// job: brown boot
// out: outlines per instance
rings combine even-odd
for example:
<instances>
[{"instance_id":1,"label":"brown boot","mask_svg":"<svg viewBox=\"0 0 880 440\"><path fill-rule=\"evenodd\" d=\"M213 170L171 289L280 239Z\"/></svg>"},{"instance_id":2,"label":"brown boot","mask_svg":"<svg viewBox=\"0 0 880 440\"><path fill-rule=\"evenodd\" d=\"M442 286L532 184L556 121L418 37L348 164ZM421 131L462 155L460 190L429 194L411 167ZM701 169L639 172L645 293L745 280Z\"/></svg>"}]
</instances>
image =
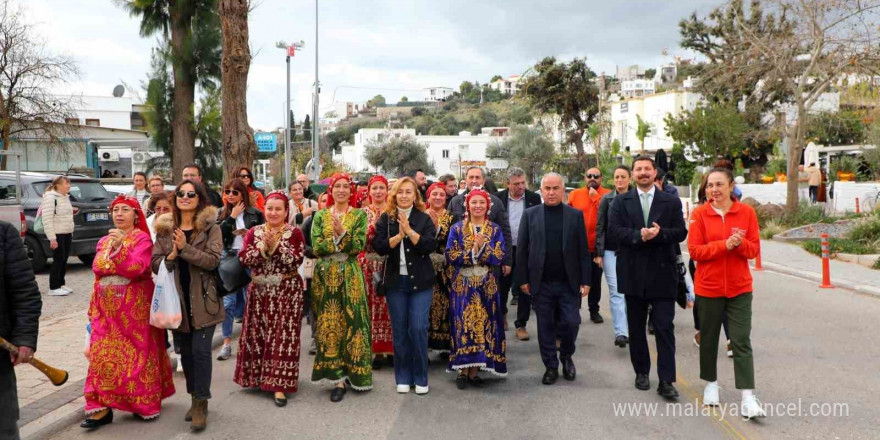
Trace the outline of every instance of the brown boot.
<instances>
[{"instance_id":1,"label":"brown boot","mask_svg":"<svg viewBox=\"0 0 880 440\"><path fill-rule=\"evenodd\" d=\"M195 405L195 399L196 398L191 396L191 406L187 412L185 416L185 421L187 422L191 422L192 420L192 415L193 409Z\"/></svg>"},{"instance_id":2,"label":"brown boot","mask_svg":"<svg viewBox=\"0 0 880 440\"><path fill-rule=\"evenodd\" d=\"M529 335L525 327L518 327L516 330L516 338L522 341L528 341L529 339Z\"/></svg>"},{"instance_id":3,"label":"brown boot","mask_svg":"<svg viewBox=\"0 0 880 440\"><path fill-rule=\"evenodd\" d=\"M207 422L207 417L208 399L195 399L194 397L192 413L191 430L198 431L205 429Z\"/></svg>"},{"instance_id":4,"label":"brown boot","mask_svg":"<svg viewBox=\"0 0 880 440\"><path fill-rule=\"evenodd\" d=\"M504 320L503 327L504 331L508 331L509 330L509 326L507 316L508 316L506 312L504 315Z\"/></svg>"}]
</instances>

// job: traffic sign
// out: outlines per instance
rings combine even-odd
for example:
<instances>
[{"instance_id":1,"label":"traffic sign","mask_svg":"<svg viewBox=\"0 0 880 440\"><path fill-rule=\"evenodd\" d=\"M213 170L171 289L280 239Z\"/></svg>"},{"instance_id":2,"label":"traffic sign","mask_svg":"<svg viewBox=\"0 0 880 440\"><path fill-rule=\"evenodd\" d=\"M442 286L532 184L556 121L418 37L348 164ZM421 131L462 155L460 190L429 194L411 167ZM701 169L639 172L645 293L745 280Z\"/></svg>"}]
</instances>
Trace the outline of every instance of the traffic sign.
<instances>
[{"instance_id":1,"label":"traffic sign","mask_svg":"<svg viewBox=\"0 0 880 440\"><path fill-rule=\"evenodd\" d=\"M288 47L288 56L290 57L294 57L295 55L295 46L292 45Z\"/></svg>"},{"instance_id":2,"label":"traffic sign","mask_svg":"<svg viewBox=\"0 0 880 440\"><path fill-rule=\"evenodd\" d=\"M257 132L254 137L258 148L258 152L272 153L276 151L277 145L276 133L271 133Z\"/></svg>"}]
</instances>

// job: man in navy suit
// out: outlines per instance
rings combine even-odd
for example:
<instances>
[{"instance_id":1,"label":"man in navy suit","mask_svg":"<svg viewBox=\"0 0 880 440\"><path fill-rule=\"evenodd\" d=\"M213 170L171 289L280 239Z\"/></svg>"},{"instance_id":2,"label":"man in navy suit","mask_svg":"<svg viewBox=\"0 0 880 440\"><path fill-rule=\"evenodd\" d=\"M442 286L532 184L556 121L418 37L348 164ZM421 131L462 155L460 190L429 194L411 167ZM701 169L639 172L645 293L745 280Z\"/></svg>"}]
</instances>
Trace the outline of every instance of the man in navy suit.
<instances>
[{"instance_id":1,"label":"man in navy suit","mask_svg":"<svg viewBox=\"0 0 880 440\"><path fill-rule=\"evenodd\" d=\"M581 299L589 294L590 286L590 256L582 212L562 203L565 192L562 176L550 172L542 180L541 189L544 204L527 209L522 217L518 233L515 275L515 285L519 286L524 294L531 295L537 319L539 345L542 359L546 370L541 382L546 385L554 384L559 377L558 367L561 359L564 379L575 380L576 372L572 357L581 320L579 311ZM562 341L557 359L556 344L557 335ZM558 309L558 319L554 315Z\"/></svg>"},{"instance_id":2,"label":"man in navy suit","mask_svg":"<svg viewBox=\"0 0 880 440\"><path fill-rule=\"evenodd\" d=\"M665 398L673 399L678 397L678 393L672 383L676 381L674 328L673 323L678 285L676 250L687 235L680 199L657 189L654 182L657 171L653 159L640 156L634 160L632 173L637 185L635 189L617 196L610 209L607 236L619 244L616 269L620 292L625 292L631 361L636 374L635 387L641 390L650 389L649 375L651 363L647 341L646 328L649 307L654 328L658 354L657 365L659 381L658 393Z\"/></svg>"}]
</instances>

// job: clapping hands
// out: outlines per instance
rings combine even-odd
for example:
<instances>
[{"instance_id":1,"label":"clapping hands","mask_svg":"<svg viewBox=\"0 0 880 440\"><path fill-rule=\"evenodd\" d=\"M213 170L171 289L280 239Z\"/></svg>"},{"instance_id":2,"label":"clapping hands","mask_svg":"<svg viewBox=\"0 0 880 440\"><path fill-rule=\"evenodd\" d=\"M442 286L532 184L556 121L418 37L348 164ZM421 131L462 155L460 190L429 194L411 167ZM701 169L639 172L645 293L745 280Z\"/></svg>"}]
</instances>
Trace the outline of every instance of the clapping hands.
<instances>
[{"instance_id":1,"label":"clapping hands","mask_svg":"<svg viewBox=\"0 0 880 440\"><path fill-rule=\"evenodd\" d=\"M652 228L641 228L641 237L643 242L649 241L653 239L658 235L660 230L660 226L654 221Z\"/></svg>"}]
</instances>

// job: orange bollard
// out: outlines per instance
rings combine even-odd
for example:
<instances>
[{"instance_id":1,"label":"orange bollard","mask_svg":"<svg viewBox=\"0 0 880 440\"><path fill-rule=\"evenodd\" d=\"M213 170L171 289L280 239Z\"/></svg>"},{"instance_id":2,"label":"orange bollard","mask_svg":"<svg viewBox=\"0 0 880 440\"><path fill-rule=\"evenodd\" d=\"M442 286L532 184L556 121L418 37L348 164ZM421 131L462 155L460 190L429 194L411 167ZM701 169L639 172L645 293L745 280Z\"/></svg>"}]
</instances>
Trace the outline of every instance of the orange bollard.
<instances>
[{"instance_id":1,"label":"orange bollard","mask_svg":"<svg viewBox=\"0 0 880 440\"><path fill-rule=\"evenodd\" d=\"M823 233L821 236L822 264L822 282L819 287L822 288L831 288L835 287L831 284L830 277L830 250L829 237L827 233Z\"/></svg>"},{"instance_id":2,"label":"orange bollard","mask_svg":"<svg viewBox=\"0 0 880 440\"><path fill-rule=\"evenodd\" d=\"M855 200L855 212L856 214L860 214L860 202L859 197L856 197Z\"/></svg>"},{"instance_id":3,"label":"orange bollard","mask_svg":"<svg viewBox=\"0 0 880 440\"><path fill-rule=\"evenodd\" d=\"M763 271L761 256L760 249L759 252L756 258L755 263L753 270L758 271Z\"/></svg>"}]
</instances>

